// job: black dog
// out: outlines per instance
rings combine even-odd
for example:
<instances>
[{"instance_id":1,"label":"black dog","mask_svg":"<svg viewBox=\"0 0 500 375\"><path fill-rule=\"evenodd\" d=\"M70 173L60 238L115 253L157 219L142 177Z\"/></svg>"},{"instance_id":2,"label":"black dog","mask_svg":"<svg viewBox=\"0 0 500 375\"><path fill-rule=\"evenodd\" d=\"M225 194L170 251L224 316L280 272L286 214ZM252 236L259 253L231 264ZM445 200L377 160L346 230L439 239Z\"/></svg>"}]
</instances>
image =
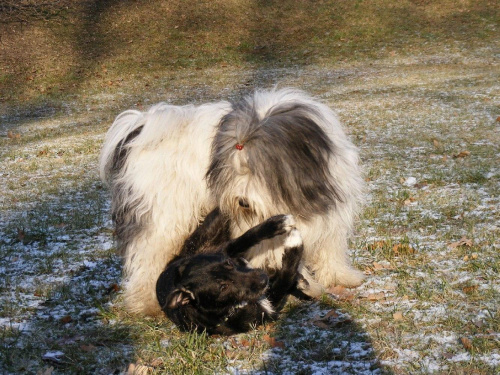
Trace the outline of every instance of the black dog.
<instances>
[{"instance_id":1,"label":"black dog","mask_svg":"<svg viewBox=\"0 0 500 375\"><path fill-rule=\"evenodd\" d=\"M158 301L163 311L182 331L206 331L211 334L229 335L247 331L266 320L274 318L286 302L286 297L296 288L299 275L297 271L303 252L302 240L291 216L283 215L274 216L235 239L229 240L229 219L224 217L217 208L208 215L204 221L185 242L180 254L170 262L157 281L156 290ZM265 272L260 269L252 269L244 258L246 251L263 240L272 238L283 235L284 250L280 269Z\"/></svg>"}]
</instances>

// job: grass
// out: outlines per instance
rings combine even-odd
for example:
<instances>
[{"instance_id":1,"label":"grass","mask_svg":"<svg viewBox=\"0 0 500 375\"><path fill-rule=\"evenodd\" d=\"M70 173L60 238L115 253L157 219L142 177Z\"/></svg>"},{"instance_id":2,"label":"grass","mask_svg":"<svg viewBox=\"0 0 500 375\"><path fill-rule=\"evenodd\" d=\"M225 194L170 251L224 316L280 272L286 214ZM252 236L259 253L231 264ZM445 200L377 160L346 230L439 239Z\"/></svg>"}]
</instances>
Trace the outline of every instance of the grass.
<instances>
[{"instance_id":1,"label":"grass","mask_svg":"<svg viewBox=\"0 0 500 375\"><path fill-rule=\"evenodd\" d=\"M0 208L0 372L15 373L113 373L231 373L473 374L492 374L500 369L499 323L500 221L500 157L498 39L498 6L492 1L427 1L279 2L191 2L193 3L141 1L78 1L44 21L29 19L22 24L3 23L1 44L0 98ZM115 253L109 211L109 193L97 177L97 159L106 130L119 112L128 108L143 109L160 100L178 104L234 98L255 88L275 85L301 87L335 108L361 155L367 183L367 201L351 244L353 261L368 277L364 285L352 290L336 290L335 298L325 295L320 301L302 302L291 299L279 321L231 338L181 333L166 320L132 317L121 306L121 261Z\"/></svg>"},{"instance_id":2,"label":"grass","mask_svg":"<svg viewBox=\"0 0 500 375\"><path fill-rule=\"evenodd\" d=\"M497 35L495 27L499 9L495 2L486 0L457 2L452 0L428 1L357 0L353 1L275 1L199 1L187 3L179 0L163 2L149 0L133 1L62 0L57 3L60 8L56 16L41 21L32 15L25 13L25 22L19 22L7 13L0 15L3 42L0 46L3 68L0 74L2 101L42 101L46 98L60 99L86 91L97 90L107 92L141 83L137 89L148 89L159 76L173 79L185 70L243 68L336 63L342 61L359 61L396 55L419 55L421 51L439 52L444 49L452 53L471 48L489 48L489 41Z\"/></svg>"}]
</instances>

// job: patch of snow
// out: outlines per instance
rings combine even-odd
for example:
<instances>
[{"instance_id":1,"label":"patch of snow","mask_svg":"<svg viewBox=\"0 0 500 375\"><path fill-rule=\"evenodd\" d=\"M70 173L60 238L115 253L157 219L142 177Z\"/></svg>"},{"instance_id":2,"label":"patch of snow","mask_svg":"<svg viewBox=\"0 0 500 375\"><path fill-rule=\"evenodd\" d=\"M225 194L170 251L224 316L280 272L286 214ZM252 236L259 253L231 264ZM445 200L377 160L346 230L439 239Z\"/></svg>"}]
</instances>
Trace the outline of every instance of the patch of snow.
<instances>
[{"instance_id":1,"label":"patch of snow","mask_svg":"<svg viewBox=\"0 0 500 375\"><path fill-rule=\"evenodd\" d=\"M454 362L462 362L467 361L467 362L471 360L471 356L470 353L466 352L465 352L458 354L449 359L449 361Z\"/></svg>"},{"instance_id":2,"label":"patch of snow","mask_svg":"<svg viewBox=\"0 0 500 375\"><path fill-rule=\"evenodd\" d=\"M416 185L417 181L418 180L414 177L410 177L406 178L406 179L403 184L406 186L411 187L415 185Z\"/></svg>"},{"instance_id":3,"label":"patch of snow","mask_svg":"<svg viewBox=\"0 0 500 375\"><path fill-rule=\"evenodd\" d=\"M42 359L47 360L59 360L60 358L60 357L64 356L64 353L61 351L50 351L43 354Z\"/></svg>"}]
</instances>

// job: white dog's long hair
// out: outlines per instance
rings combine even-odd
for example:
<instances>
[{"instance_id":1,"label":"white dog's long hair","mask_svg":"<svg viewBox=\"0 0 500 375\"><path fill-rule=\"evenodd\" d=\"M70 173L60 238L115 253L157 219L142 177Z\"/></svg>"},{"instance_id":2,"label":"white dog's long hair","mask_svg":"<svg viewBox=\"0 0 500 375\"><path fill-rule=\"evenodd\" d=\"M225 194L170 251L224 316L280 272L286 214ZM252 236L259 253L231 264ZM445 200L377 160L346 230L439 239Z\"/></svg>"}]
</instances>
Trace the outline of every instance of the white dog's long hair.
<instances>
[{"instance_id":1,"label":"white dog's long hair","mask_svg":"<svg viewBox=\"0 0 500 375\"><path fill-rule=\"evenodd\" d=\"M161 103L144 112L128 110L119 115L108 132L100 159L101 178L111 186L113 219L115 223L119 250L124 255L125 299L129 311L151 315L161 312L155 294L155 283L168 261L178 253L184 241L208 212L217 206L232 219L232 236L236 236L275 214L292 214L303 237L305 250L301 273L307 282L306 293L315 296L325 288L335 284L350 286L360 285L363 274L351 267L348 255L347 243L361 199L363 183L358 165L358 151L346 136L332 109L291 88L271 91L258 91L237 103L222 102L197 106L173 106ZM266 241L247 255L253 267L280 268L281 249L271 241Z\"/></svg>"}]
</instances>

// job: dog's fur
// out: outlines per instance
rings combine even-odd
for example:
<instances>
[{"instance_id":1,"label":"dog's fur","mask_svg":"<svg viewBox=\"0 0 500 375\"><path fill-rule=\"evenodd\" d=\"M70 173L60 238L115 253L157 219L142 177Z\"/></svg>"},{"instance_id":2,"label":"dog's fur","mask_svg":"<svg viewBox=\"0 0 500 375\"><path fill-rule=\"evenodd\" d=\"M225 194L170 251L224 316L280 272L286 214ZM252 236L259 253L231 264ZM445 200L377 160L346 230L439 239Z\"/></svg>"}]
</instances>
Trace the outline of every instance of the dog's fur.
<instances>
[{"instance_id":1,"label":"dog's fur","mask_svg":"<svg viewBox=\"0 0 500 375\"><path fill-rule=\"evenodd\" d=\"M303 251L302 240L291 216L282 215L272 217L233 240L229 239L230 220L215 209L186 241L179 255L170 262L157 280L156 289L159 304L166 315L182 330L208 331L208 333L228 335L247 331L267 319L274 318L282 307L290 291L296 287L299 266ZM247 251L262 241L271 238L282 242L284 247L282 265L281 269L265 271L251 268L244 258ZM267 273L271 274L270 280Z\"/></svg>"},{"instance_id":2,"label":"dog's fur","mask_svg":"<svg viewBox=\"0 0 500 375\"><path fill-rule=\"evenodd\" d=\"M222 102L196 106L173 106L162 103L145 112L127 111L119 115L109 130L101 153L100 166L101 178L111 186L113 215L119 247L125 259L125 300L130 312L153 314L161 311L155 296L155 283L165 264L179 253L185 240L196 228L200 220L216 207L231 220L230 236L234 239L271 216L291 212L304 241L304 262L299 271L309 283L308 295L319 295L324 288L337 284L348 286L358 285L363 279L362 274L350 266L347 250L347 240L357 213L363 185L358 164L358 151L347 138L334 113L326 106L295 90L284 90L258 91L237 103ZM252 267L266 269L280 269L283 252L282 244L271 239L262 242L248 252Z\"/></svg>"}]
</instances>

